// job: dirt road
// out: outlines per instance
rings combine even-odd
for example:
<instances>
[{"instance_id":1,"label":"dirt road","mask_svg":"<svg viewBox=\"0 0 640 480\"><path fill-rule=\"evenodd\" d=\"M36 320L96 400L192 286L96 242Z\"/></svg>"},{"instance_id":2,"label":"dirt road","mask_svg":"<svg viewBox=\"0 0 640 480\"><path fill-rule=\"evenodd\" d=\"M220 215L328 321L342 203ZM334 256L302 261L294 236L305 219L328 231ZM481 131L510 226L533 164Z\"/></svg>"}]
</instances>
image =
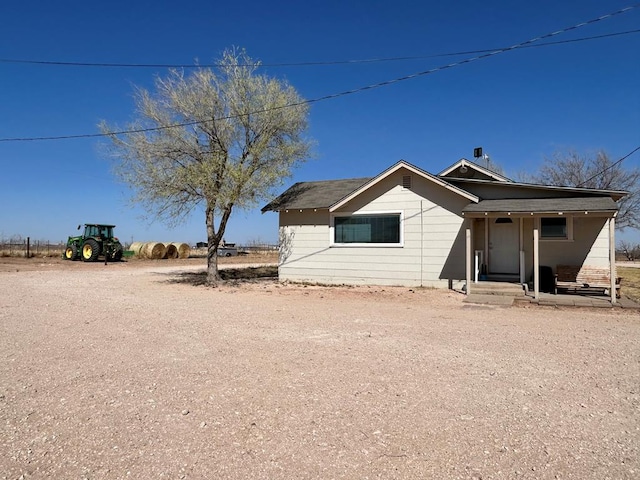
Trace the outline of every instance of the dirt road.
<instances>
[{"instance_id":1,"label":"dirt road","mask_svg":"<svg viewBox=\"0 0 640 480\"><path fill-rule=\"evenodd\" d=\"M631 479L640 477L640 318L637 311L483 307L463 304L458 293L400 288L344 288L285 286L266 280L214 289L194 285L192 266L154 264L66 265L44 263L40 266L3 268L0 277L0 478L113 479L238 479L423 478L446 479Z\"/></svg>"}]
</instances>

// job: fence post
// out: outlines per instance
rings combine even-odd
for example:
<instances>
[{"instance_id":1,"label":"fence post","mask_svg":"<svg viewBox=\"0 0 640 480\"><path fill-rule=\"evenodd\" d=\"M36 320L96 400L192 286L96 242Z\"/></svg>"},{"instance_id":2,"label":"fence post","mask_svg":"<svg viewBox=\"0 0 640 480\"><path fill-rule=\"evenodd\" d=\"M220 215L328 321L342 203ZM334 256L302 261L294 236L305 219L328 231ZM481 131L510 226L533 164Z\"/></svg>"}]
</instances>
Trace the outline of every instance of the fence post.
<instances>
[{"instance_id":1,"label":"fence post","mask_svg":"<svg viewBox=\"0 0 640 480\"><path fill-rule=\"evenodd\" d=\"M27 248L26 249L26 258L30 258L30 237L27 237L26 244Z\"/></svg>"}]
</instances>

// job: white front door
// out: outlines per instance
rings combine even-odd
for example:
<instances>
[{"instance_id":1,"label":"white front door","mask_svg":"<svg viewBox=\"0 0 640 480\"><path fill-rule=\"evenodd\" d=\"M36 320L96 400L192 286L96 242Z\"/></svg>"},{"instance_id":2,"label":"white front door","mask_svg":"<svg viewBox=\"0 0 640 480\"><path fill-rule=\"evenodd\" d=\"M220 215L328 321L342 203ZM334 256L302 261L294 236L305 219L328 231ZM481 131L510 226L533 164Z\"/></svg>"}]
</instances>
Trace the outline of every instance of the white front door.
<instances>
[{"instance_id":1,"label":"white front door","mask_svg":"<svg viewBox=\"0 0 640 480\"><path fill-rule=\"evenodd\" d=\"M514 219L507 217L490 219L489 234L489 273L498 274L519 274L519 226L518 219Z\"/></svg>"}]
</instances>

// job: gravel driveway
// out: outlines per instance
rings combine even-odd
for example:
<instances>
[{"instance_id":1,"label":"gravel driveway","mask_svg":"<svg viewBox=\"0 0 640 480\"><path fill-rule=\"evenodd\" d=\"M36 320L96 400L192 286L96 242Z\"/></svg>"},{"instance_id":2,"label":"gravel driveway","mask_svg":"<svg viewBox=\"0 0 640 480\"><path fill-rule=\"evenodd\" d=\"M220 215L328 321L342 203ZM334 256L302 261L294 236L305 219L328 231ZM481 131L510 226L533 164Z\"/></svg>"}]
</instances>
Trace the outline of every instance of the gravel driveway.
<instances>
[{"instance_id":1,"label":"gravel driveway","mask_svg":"<svg viewBox=\"0 0 640 480\"><path fill-rule=\"evenodd\" d=\"M636 479L640 477L640 317L637 311L475 306L463 304L460 294L430 289L321 287L281 285L270 280L213 289L193 284L193 270L148 265L96 264L70 267L43 263L31 269L11 268L0 273L0 478L111 479L333 479L459 479Z\"/></svg>"}]
</instances>

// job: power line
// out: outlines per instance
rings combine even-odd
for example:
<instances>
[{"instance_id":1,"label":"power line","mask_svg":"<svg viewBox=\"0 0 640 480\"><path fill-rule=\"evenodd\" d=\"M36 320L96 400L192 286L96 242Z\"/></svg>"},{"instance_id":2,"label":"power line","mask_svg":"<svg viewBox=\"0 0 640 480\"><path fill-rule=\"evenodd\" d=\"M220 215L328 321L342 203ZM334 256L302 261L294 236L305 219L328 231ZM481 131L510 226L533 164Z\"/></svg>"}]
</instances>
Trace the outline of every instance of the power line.
<instances>
[{"instance_id":1,"label":"power line","mask_svg":"<svg viewBox=\"0 0 640 480\"><path fill-rule=\"evenodd\" d=\"M619 164L627 158L634 154L636 152L640 150L640 145L632 151L615 162L594 175L586 180L576 185L576 187L581 187L588 183L592 180L603 174L607 171L611 169Z\"/></svg>"},{"instance_id":2,"label":"power line","mask_svg":"<svg viewBox=\"0 0 640 480\"><path fill-rule=\"evenodd\" d=\"M542 35L514 45L441 66L389 80L341 92L327 95L312 99L272 108L249 112L249 114L258 114L280 109L312 104L386 86L427 75L487 58L510 51L526 47L536 42L592 24L629 11L640 6L640 4L636 4L560 30ZM136 133L142 133L196 125L204 123L210 120L178 123L164 126L125 130L108 133L100 133L42 137L0 138L0 142L16 142L58 140L86 138L93 138ZM214 119L217 121L231 119L248 114L226 116Z\"/></svg>"},{"instance_id":3,"label":"power line","mask_svg":"<svg viewBox=\"0 0 640 480\"><path fill-rule=\"evenodd\" d=\"M237 66L248 67L284 67L345 65L404 61L465 55L486 53L504 49L504 47L487 49L472 50L424 55L345 60L297 62L240 64ZM220 67L221 63L200 64L142 63L111 63L89 62L71 62L0 58L0 63L26 64L50 66L92 67L109 68L181 68L185 69L196 68L213 68ZM640 33L640 29L624 31L598 35L523 46L518 48L537 48L600 39L637 33Z\"/></svg>"}]
</instances>

